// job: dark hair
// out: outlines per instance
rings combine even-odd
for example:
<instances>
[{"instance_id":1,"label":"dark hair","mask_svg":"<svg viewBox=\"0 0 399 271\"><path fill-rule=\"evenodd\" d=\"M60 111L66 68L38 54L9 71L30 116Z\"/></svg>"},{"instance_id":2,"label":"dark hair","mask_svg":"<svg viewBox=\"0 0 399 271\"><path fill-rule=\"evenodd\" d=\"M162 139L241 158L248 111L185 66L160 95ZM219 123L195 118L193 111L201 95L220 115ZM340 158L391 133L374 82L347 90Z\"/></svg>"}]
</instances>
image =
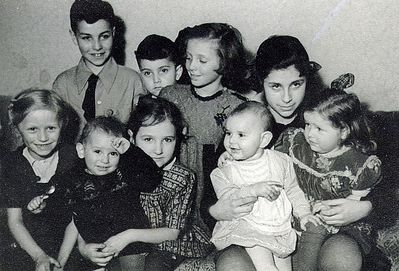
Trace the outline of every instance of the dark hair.
<instances>
[{"instance_id":1,"label":"dark hair","mask_svg":"<svg viewBox=\"0 0 399 271\"><path fill-rule=\"evenodd\" d=\"M79 142L83 144L86 143L88 137L95 131L101 131L107 134L112 135L117 137L121 137L125 135L126 131L126 127L125 126L121 121L116 118L112 116L99 116L87 122L83 129Z\"/></svg>"},{"instance_id":2,"label":"dark hair","mask_svg":"<svg viewBox=\"0 0 399 271\"><path fill-rule=\"evenodd\" d=\"M240 92L246 92L248 87L246 80L248 78L249 74L245 51L240 33L237 29L226 23L206 23L192 27L188 27L180 31L176 40L176 43L178 47L179 55L185 58L188 41L192 39L204 39L217 40L219 47L217 51L220 58L220 67L216 72L222 76L221 82L224 87Z\"/></svg>"},{"instance_id":3,"label":"dark hair","mask_svg":"<svg viewBox=\"0 0 399 271\"><path fill-rule=\"evenodd\" d=\"M175 43L166 37L154 34L152 34L147 36L144 40L140 42L135 53L136 59L139 66L140 64L140 60L146 59L147 60L151 60L166 59L166 58L175 63L177 63L177 49Z\"/></svg>"},{"instance_id":4,"label":"dark hair","mask_svg":"<svg viewBox=\"0 0 399 271\"><path fill-rule=\"evenodd\" d=\"M347 138L342 143L342 145L352 147L366 154L370 154L376 150L376 146L375 142L371 140L370 130L364 109L361 104L358 98L355 94L349 94L342 90L326 89L324 91L319 93L318 99L312 99L304 110L306 112L316 112L331 122L334 127L342 129L346 127L349 131Z\"/></svg>"},{"instance_id":5,"label":"dark hair","mask_svg":"<svg viewBox=\"0 0 399 271\"><path fill-rule=\"evenodd\" d=\"M232 111L229 116L233 116L248 112L256 114L259 118L259 120L262 124L264 129L264 131L271 131L272 129L273 121L273 117L265 104L255 101L249 101L242 103L239 105L233 110Z\"/></svg>"},{"instance_id":6,"label":"dark hair","mask_svg":"<svg viewBox=\"0 0 399 271\"><path fill-rule=\"evenodd\" d=\"M115 25L115 16L114 11L112 7L108 2L100 0L75 0L70 9L70 23L72 31L76 34L78 24L83 20L87 22L88 24L92 24L102 19L106 21L110 24L111 28Z\"/></svg>"},{"instance_id":7,"label":"dark hair","mask_svg":"<svg viewBox=\"0 0 399 271\"><path fill-rule=\"evenodd\" d=\"M128 127L132 132L134 138L138 132L141 127L146 127L155 125L164 121L168 119L174 125L176 133L176 150L178 150L178 147L181 142L183 138L183 126L184 128L183 118L181 112L175 104L163 98L154 96L150 94L140 97L138 104L131 115L128 122Z\"/></svg>"},{"instance_id":8,"label":"dark hair","mask_svg":"<svg viewBox=\"0 0 399 271\"><path fill-rule=\"evenodd\" d=\"M33 111L38 110L48 110L52 111L56 113L57 119L61 124L61 133L65 132L65 128L68 124L69 120L69 112L70 108L68 104L55 92L50 90L44 89L27 89L19 93L15 98L10 101L8 108L8 112L10 124L16 127L24 120L27 115Z\"/></svg>"}]
</instances>

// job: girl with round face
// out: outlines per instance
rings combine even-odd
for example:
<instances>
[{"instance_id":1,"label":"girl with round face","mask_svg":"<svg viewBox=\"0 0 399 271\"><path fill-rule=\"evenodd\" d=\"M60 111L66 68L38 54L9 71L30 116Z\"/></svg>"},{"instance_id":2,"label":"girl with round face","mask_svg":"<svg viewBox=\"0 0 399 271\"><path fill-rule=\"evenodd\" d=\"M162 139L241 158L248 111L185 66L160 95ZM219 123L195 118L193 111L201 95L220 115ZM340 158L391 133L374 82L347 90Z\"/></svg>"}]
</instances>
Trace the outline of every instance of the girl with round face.
<instances>
[{"instance_id":1,"label":"girl with round face","mask_svg":"<svg viewBox=\"0 0 399 271\"><path fill-rule=\"evenodd\" d=\"M50 270L51 264L60 267L60 263L56 259L58 250L63 238L63 232L70 218L55 211L54 205L48 206L46 213L51 214L54 210L57 214L49 220L49 216L39 214L47 202L49 188L55 186L50 181L56 171L67 169L72 166L76 159L72 146L61 145L61 135L68 122L68 115L69 109L66 103L53 91L37 89L28 89L17 95L11 102L8 109L11 125L22 140L23 145L15 151L11 152L5 161L4 167L7 169L3 176L6 183L6 189L8 222L11 233L17 242L19 250L14 252L16 259L12 260L14 264L13 269L24 270L30 270L34 268L38 270ZM40 201L34 209L31 204L37 197Z\"/></svg>"}]
</instances>

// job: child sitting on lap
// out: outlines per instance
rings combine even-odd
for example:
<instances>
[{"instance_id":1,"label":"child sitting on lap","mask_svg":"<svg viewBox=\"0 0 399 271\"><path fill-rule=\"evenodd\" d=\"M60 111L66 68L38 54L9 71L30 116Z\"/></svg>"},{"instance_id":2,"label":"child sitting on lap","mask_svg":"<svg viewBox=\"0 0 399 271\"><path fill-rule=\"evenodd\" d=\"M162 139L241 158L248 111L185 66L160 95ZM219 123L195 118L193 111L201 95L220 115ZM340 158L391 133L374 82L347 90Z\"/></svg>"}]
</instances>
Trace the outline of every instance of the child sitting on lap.
<instances>
[{"instance_id":1,"label":"child sitting on lap","mask_svg":"<svg viewBox=\"0 0 399 271\"><path fill-rule=\"evenodd\" d=\"M318 225L318 219L311 215L310 206L298 185L292 162L288 156L273 150L265 149L272 138L270 130L272 117L265 105L257 102L245 102L232 111L225 124L226 135L224 141L224 146L233 160L228 160L225 165L214 170L211 175L212 184L219 198L227 193L232 197L253 196L259 197L251 213L240 218L230 221L218 221L214 229L212 240L217 248L221 250L230 245L235 244L245 247L257 270L291 270L291 259L290 254L295 250L296 234L291 225L291 210L300 221L302 228L308 221Z\"/></svg>"}]
</instances>

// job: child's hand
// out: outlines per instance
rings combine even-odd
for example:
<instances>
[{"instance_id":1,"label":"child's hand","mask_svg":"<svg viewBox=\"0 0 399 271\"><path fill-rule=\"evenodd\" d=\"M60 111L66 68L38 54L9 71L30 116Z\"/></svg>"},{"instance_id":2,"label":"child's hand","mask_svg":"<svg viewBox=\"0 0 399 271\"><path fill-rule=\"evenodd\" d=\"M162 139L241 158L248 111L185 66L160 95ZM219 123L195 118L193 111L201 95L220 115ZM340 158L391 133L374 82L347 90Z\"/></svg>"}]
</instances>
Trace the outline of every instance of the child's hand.
<instances>
[{"instance_id":1,"label":"child's hand","mask_svg":"<svg viewBox=\"0 0 399 271\"><path fill-rule=\"evenodd\" d=\"M47 202L43 201L49 197L49 195L42 195L34 198L28 203L27 208L29 211L35 214L42 212L46 205L46 203Z\"/></svg>"},{"instance_id":2,"label":"child's hand","mask_svg":"<svg viewBox=\"0 0 399 271\"><path fill-rule=\"evenodd\" d=\"M124 153L129 149L130 145L130 141L122 137L119 138L115 138L112 142L112 146L117 150L119 154L123 154Z\"/></svg>"},{"instance_id":3,"label":"child's hand","mask_svg":"<svg viewBox=\"0 0 399 271\"><path fill-rule=\"evenodd\" d=\"M229 161L233 160L233 157L226 151L223 153L222 153L218 160L218 167L223 167L225 166L227 161Z\"/></svg>"},{"instance_id":4,"label":"child's hand","mask_svg":"<svg viewBox=\"0 0 399 271\"><path fill-rule=\"evenodd\" d=\"M319 217L314 215L309 214L304 216L299 219L300 221L300 225L301 229L305 231L306 230L306 226L305 225L310 222L314 224L316 226L322 225L323 224L320 218Z\"/></svg>"},{"instance_id":5,"label":"child's hand","mask_svg":"<svg viewBox=\"0 0 399 271\"><path fill-rule=\"evenodd\" d=\"M276 200L279 196L281 192L282 187L279 183L271 184L267 182L256 183L255 186L256 196L260 196L265 198L269 200L269 201L273 201Z\"/></svg>"},{"instance_id":6,"label":"child's hand","mask_svg":"<svg viewBox=\"0 0 399 271\"><path fill-rule=\"evenodd\" d=\"M317 201L317 203L316 201L312 207L312 210L313 214L319 214L321 212L331 209L331 207L325 204L324 205L322 201Z\"/></svg>"},{"instance_id":7,"label":"child's hand","mask_svg":"<svg viewBox=\"0 0 399 271\"><path fill-rule=\"evenodd\" d=\"M35 271L51 271L51 265L53 265L58 268L61 268L61 266L58 261L51 257L45 254L44 254L35 259L36 264L35 267Z\"/></svg>"},{"instance_id":8,"label":"child's hand","mask_svg":"<svg viewBox=\"0 0 399 271\"><path fill-rule=\"evenodd\" d=\"M118 256L121 251L129 244L124 237L122 232L111 237L106 241L103 243L107 246L102 250L102 252L109 253L114 253L114 257Z\"/></svg>"}]
</instances>

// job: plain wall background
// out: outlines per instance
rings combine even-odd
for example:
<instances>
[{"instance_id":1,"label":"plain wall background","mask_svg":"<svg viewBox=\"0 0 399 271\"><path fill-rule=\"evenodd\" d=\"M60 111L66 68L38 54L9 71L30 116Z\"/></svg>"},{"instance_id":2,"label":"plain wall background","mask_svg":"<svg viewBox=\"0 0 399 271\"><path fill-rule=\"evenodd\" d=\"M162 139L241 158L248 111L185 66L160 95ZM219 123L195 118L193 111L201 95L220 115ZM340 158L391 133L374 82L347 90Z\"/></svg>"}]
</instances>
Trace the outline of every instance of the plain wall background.
<instances>
[{"instance_id":1,"label":"plain wall background","mask_svg":"<svg viewBox=\"0 0 399 271\"><path fill-rule=\"evenodd\" d=\"M349 72L355 74L355 85L350 89L355 93L374 110L399 110L397 90L399 82L399 1L391 0L378 1L364 0L182 0L108 0L113 6L116 14L122 18L126 25L126 66L137 69L133 53L138 44L146 35L154 33L164 35L174 40L179 30L185 27L206 22L228 22L241 31L245 44L250 51L254 52L262 41L272 34L285 34L297 36L307 49L311 59L316 61L323 66L321 74L327 83L341 74ZM33 87L51 88L52 82L59 73L77 64L80 54L77 47L73 44L69 35L69 10L73 0L0 0L0 94L14 95L24 88Z\"/></svg>"}]
</instances>

